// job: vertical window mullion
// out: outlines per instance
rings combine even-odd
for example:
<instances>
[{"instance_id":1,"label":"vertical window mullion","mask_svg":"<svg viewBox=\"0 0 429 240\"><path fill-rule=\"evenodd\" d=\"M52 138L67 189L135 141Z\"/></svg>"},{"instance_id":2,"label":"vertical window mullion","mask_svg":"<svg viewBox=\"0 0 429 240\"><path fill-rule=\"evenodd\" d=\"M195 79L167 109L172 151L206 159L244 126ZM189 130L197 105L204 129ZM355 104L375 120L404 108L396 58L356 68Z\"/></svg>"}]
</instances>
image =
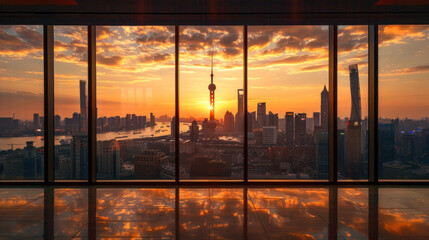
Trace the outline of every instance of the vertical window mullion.
<instances>
[{"instance_id":1,"label":"vertical window mullion","mask_svg":"<svg viewBox=\"0 0 429 240\"><path fill-rule=\"evenodd\" d=\"M97 158L96 147L96 122L97 118L96 101L96 26L88 26L88 165L88 179L89 183L95 183L97 178L96 173L96 162Z\"/></svg>"},{"instance_id":2,"label":"vertical window mullion","mask_svg":"<svg viewBox=\"0 0 429 240\"><path fill-rule=\"evenodd\" d=\"M50 183L54 181L54 121L54 54L54 29L53 25L44 25L43 29L44 61L44 177L45 183Z\"/></svg>"},{"instance_id":3,"label":"vertical window mullion","mask_svg":"<svg viewBox=\"0 0 429 240\"><path fill-rule=\"evenodd\" d=\"M338 156L337 150L338 146L337 135L337 81L338 77L337 73L338 61L338 25L330 25L329 28L329 121L328 127L329 143L329 182L337 182L337 176Z\"/></svg>"},{"instance_id":4,"label":"vertical window mullion","mask_svg":"<svg viewBox=\"0 0 429 240\"><path fill-rule=\"evenodd\" d=\"M368 62L369 74L368 78L369 82L368 91L369 117L369 121L368 125L369 133L368 146L369 150L368 163L368 173L369 181L374 183L378 182L378 139L378 76L378 25L368 25L368 51L369 49L368 58Z\"/></svg>"},{"instance_id":5,"label":"vertical window mullion","mask_svg":"<svg viewBox=\"0 0 429 240\"><path fill-rule=\"evenodd\" d=\"M243 27L243 57L244 67L243 71L244 81L244 88L243 92L244 96L243 102L244 102L244 112L243 116L244 122L243 126L244 125L243 129L244 133L244 139L243 137L244 142L243 165L243 176L244 182L248 183L248 26L246 25L244 26Z\"/></svg>"},{"instance_id":6,"label":"vertical window mullion","mask_svg":"<svg viewBox=\"0 0 429 240\"><path fill-rule=\"evenodd\" d=\"M329 204L329 221L328 225L329 225L328 235L328 239L331 240L337 239L338 231L338 187L336 186L330 186L329 189L329 200L328 198Z\"/></svg>"},{"instance_id":7,"label":"vertical window mullion","mask_svg":"<svg viewBox=\"0 0 429 240\"><path fill-rule=\"evenodd\" d=\"M179 104L179 43L180 45L179 38L179 27L177 24L175 27L175 123L174 121L175 127L175 140L174 138L175 144L175 181L177 184L180 180L180 158L179 160L180 154L180 144L179 140L180 134L180 125Z\"/></svg>"}]
</instances>

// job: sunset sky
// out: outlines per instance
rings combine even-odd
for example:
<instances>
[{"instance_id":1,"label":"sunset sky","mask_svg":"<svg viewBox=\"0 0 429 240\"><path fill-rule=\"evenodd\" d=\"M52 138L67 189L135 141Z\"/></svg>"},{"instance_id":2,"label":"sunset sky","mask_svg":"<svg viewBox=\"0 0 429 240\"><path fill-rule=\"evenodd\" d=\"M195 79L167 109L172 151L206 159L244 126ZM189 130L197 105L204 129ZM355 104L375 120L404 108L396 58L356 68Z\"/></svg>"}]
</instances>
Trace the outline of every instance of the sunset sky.
<instances>
[{"instance_id":1,"label":"sunset sky","mask_svg":"<svg viewBox=\"0 0 429 240\"><path fill-rule=\"evenodd\" d=\"M97 26L97 80L98 116L124 115L130 113L149 116L151 111L157 116L165 114L174 116L174 27L158 26L130 27L117 27ZM248 30L249 44L248 73L249 111L255 111L257 102L267 102L267 110L284 117L285 111L304 112L311 116L313 112L320 111L320 93L328 81L328 26L250 26ZM243 69L242 26L181 26L180 31L180 81L179 85L181 117L208 117L209 112L210 54L214 55L214 82L217 86L215 112L216 118L222 118L226 111L237 112L237 89L243 88ZM420 118L428 115L429 106L427 74L429 70L429 26L380 26L380 78L380 117ZM0 26L0 117L11 117L14 112L17 119L32 119L33 112L43 114L43 55L42 26ZM55 26L55 112L63 117L69 117L75 112L79 112L79 80L87 80L87 28L82 26ZM362 116L367 116L368 83L367 78L367 26L339 26L339 61L338 116L349 117L351 108L348 69L348 64L358 64L362 99Z\"/></svg>"}]
</instances>

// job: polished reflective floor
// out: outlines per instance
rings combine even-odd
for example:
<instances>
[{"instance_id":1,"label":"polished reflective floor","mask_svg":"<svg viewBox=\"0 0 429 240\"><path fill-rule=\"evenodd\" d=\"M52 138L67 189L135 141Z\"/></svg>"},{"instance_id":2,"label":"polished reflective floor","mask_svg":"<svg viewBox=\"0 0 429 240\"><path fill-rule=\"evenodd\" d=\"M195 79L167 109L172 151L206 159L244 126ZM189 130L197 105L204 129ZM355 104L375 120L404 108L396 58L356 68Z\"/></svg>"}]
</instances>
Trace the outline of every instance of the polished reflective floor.
<instances>
[{"instance_id":1,"label":"polished reflective floor","mask_svg":"<svg viewBox=\"0 0 429 240\"><path fill-rule=\"evenodd\" d=\"M429 188L364 187L360 188L326 187L300 188L131 188L0 188L0 239L256 239L293 239L302 240L325 239L381 239L385 240L406 239L429 239Z\"/></svg>"}]
</instances>

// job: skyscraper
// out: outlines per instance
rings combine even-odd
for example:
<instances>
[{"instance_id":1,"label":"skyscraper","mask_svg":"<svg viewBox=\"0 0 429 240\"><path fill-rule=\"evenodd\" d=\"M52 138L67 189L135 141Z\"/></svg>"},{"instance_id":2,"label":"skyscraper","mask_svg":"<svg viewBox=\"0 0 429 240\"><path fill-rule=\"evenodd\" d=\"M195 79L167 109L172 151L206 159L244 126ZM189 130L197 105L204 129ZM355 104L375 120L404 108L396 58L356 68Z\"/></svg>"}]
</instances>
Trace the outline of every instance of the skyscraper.
<instances>
[{"instance_id":1,"label":"skyscraper","mask_svg":"<svg viewBox=\"0 0 429 240\"><path fill-rule=\"evenodd\" d=\"M258 127L261 128L264 126L266 126L266 103L264 102L257 104L257 119Z\"/></svg>"},{"instance_id":2,"label":"skyscraper","mask_svg":"<svg viewBox=\"0 0 429 240\"><path fill-rule=\"evenodd\" d=\"M82 80L80 80L80 102L82 127L81 130L85 131L83 132L87 131L87 111L86 92L86 81Z\"/></svg>"},{"instance_id":3,"label":"skyscraper","mask_svg":"<svg viewBox=\"0 0 429 240\"><path fill-rule=\"evenodd\" d=\"M318 112L313 112L313 118L314 124L313 126L315 127L320 126L320 113Z\"/></svg>"},{"instance_id":4,"label":"skyscraper","mask_svg":"<svg viewBox=\"0 0 429 240\"><path fill-rule=\"evenodd\" d=\"M263 138L262 143L265 145L273 145L277 144L277 128L274 126L264 126L262 129L262 134Z\"/></svg>"},{"instance_id":5,"label":"skyscraper","mask_svg":"<svg viewBox=\"0 0 429 240\"><path fill-rule=\"evenodd\" d=\"M71 172L72 170L71 175L72 179L87 179L88 177L88 137L85 135L75 135L71 138L73 139L70 142L70 154L72 167Z\"/></svg>"},{"instance_id":6,"label":"skyscraper","mask_svg":"<svg viewBox=\"0 0 429 240\"><path fill-rule=\"evenodd\" d=\"M350 121L361 121L361 105L360 86L359 81L358 66L357 64L353 64L349 66L350 85L351 97L351 112Z\"/></svg>"},{"instance_id":7,"label":"skyscraper","mask_svg":"<svg viewBox=\"0 0 429 240\"><path fill-rule=\"evenodd\" d=\"M285 117L286 137L286 141L289 143L293 142L294 138L294 113L292 112L286 112Z\"/></svg>"},{"instance_id":8,"label":"skyscraper","mask_svg":"<svg viewBox=\"0 0 429 240\"><path fill-rule=\"evenodd\" d=\"M38 113L34 113L33 116L33 129L40 129L40 118Z\"/></svg>"},{"instance_id":9,"label":"skyscraper","mask_svg":"<svg viewBox=\"0 0 429 240\"><path fill-rule=\"evenodd\" d=\"M328 113L329 103L329 94L325 84L323 91L321 93L321 123L322 129L326 131L328 130L329 112Z\"/></svg>"},{"instance_id":10,"label":"skyscraper","mask_svg":"<svg viewBox=\"0 0 429 240\"><path fill-rule=\"evenodd\" d=\"M80 80L80 99L81 117L85 119L86 119L87 112L86 101L86 81L82 80Z\"/></svg>"},{"instance_id":11,"label":"skyscraper","mask_svg":"<svg viewBox=\"0 0 429 240\"><path fill-rule=\"evenodd\" d=\"M190 140L193 142L195 142L199 140L199 127L197 121L193 120L191 126L189 126L190 132Z\"/></svg>"},{"instance_id":12,"label":"skyscraper","mask_svg":"<svg viewBox=\"0 0 429 240\"><path fill-rule=\"evenodd\" d=\"M251 112L247 114L248 120L248 127L247 131L250 132L254 131L252 130L256 128L257 128L256 113L254 110L253 112Z\"/></svg>"},{"instance_id":13,"label":"skyscraper","mask_svg":"<svg viewBox=\"0 0 429 240\"><path fill-rule=\"evenodd\" d=\"M141 153L136 155L134 160L135 164L134 169L134 178L137 179L155 179L159 177L159 171L161 158L165 155L161 152L156 150L146 150Z\"/></svg>"},{"instance_id":14,"label":"skyscraper","mask_svg":"<svg viewBox=\"0 0 429 240\"><path fill-rule=\"evenodd\" d=\"M360 91L358 71L358 64L354 64L349 66L350 80L351 102L351 113L350 120L347 122L346 135L347 161L348 177L354 179L359 179L364 177L364 170L362 158L361 145L361 137L362 133L361 128L362 121L361 120L361 106Z\"/></svg>"},{"instance_id":15,"label":"skyscraper","mask_svg":"<svg viewBox=\"0 0 429 240\"><path fill-rule=\"evenodd\" d=\"M175 125L176 117L174 116L173 115L170 125L171 134L170 132L171 138L175 139L173 138L175 138L175 134L176 124Z\"/></svg>"},{"instance_id":16,"label":"skyscraper","mask_svg":"<svg viewBox=\"0 0 429 240\"><path fill-rule=\"evenodd\" d=\"M151 126L155 126L156 125L155 122L155 117L153 113L150 113L150 122Z\"/></svg>"},{"instance_id":17,"label":"skyscraper","mask_svg":"<svg viewBox=\"0 0 429 240\"><path fill-rule=\"evenodd\" d=\"M228 111L227 111L224 116L224 132L232 132L234 129L234 117L232 113Z\"/></svg>"},{"instance_id":18,"label":"skyscraper","mask_svg":"<svg viewBox=\"0 0 429 240\"><path fill-rule=\"evenodd\" d=\"M235 117L235 129L240 132L244 131L243 130L244 124L244 117L243 119L244 113L244 108L243 104L244 98L244 94L243 89L237 89L237 95L238 109L237 113Z\"/></svg>"},{"instance_id":19,"label":"skyscraper","mask_svg":"<svg viewBox=\"0 0 429 240\"><path fill-rule=\"evenodd\" d=\"M240 116L243 116L244 109L243 105L244 97L244 93L243 89L238 89L237 91L237 95L238 101L237 99L238 105L238 113L242 115Z\"/></svg>"},{"instance_id":20,"label":"skyscraper","mask_svg":"<svg viewBox=\"0 0 429 240\"><path fill-rule=\"evenodd\" d=\"M295 140L299 140L297 139L302 138L306 135L306 113L299 113L295 114Z\"/></svg>"},{"instance_id":21,"label":"skyscraper","mask_svg":"<svg viewBox=\"0 0 429 240\"><path fill-rule=\"evenodd\" d=\"M268 125L271 126L276 126L274 127L278 128L278 116L277 112L276 114L274 114L270 111L269 110L268 119Z\"/></svg>"},{"instance_id":22,"label":"skyscraper","mask_svg":"<svg viewBox=\"0 0 429 240\"><path fill-rule=\"evenodd\" d=\"M394 124L390 123L391 124L378 124L378 164L379 178L383 178L385 177L383 171L383 164L387 162L390 162L395 160L394 155L395 157L395 129Z\"/></svg>"},{"instance_id":23,"label":"skyscraper","mask_svg":"<svg viewBox=\"0 0 429 240\"><path fill-rule=\"evenodd\" d=\"M109 141L97 141L97 177L100 179L119 179L120 167L120 150L118 141L113 140Z\"/></svg>"}]
</instances>

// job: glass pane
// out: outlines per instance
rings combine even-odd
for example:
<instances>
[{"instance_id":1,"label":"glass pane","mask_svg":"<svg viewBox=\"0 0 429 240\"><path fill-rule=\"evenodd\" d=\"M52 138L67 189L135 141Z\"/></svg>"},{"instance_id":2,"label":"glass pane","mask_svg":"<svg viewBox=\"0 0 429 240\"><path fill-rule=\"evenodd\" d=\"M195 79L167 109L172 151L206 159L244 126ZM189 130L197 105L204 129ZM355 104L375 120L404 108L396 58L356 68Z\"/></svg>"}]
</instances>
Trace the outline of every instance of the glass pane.
<instances>
[{"instance_id":1,"label":"glass pane","mask_svg":"<svg viewBox=\"0 0 429 240\"><path fill-rule=\"evenodd\" d=\"M54 26L55 56L54 60L55 82L54 90L55 96L55 114L54 118L55 134L55 179L77 180L88 179L88 137L87 132L88 128L87 113L88 100L87 67L87 26Z\"/></svg>"},{"instance_id":2,"label":"glass pane","mask_svg":"<svg viewBox=\"0 0 429 240\"><path fill-rule=\"evenodd\" d=\"M328 239L329 220L329 193L328 189L320 188L308 188L304 189L294 188L254 188L248 190L248 239L319 239Z\"/></svg>"},{"instance_id":3,"label":"glass pane","mask_svg":"<svg viewBox=\"0 0 429 240\"><path fill-rule=\"evenodd\" d=\"M184 27L180 29L180 117L180 179L242 179L243 161L243 83L242 26L223 26L221 27Z\"/></svg>"},{"instance_id":4,"label":"glass pane","mask_svg":"<svg viewBox=\"0 0 429 240\"><path fill-rule=\"evenodd\" d=\"M249 37L248 122L249 147L248 153L249 179L328 179L328 109L329 103L327 86L328 82L328 26L249 26Z\"/></svg>"},{"instance_id":5,"label":"glass pane","mask_svg":"<svg viewBox=\"0 0 429 240\"><path fill-rule=\"evenodd\" d=\"M338 35L338 119L338 179L368 179L368 26L339 26Z\"/></svg>"},{"instance_id":6,"label":"glass pane","mask_svg":"<svg viewBox=\"0 0 429 240\"><path fill-rule=\"evenodd\" d=\"M234 189L180 189L180 214L178 226L180 226L180 237L184 239L243 239L243 189L236 188Z\"/></svg>"},{"instance_id":7,"label":"glass pane","mask_svg":"<svg viewBox=\"0 0 429 240\"><path fill-rule=\"evenodd\" d=\"M54 234L56 239L72 239L76 238L83 239L88 239L88 189L55 189L54 192Z\"/></svg>"},{"instance_id":8,"label":"glass pane","mask_svg":"<svg viewBox=\"0 0 429 240\"><path fill-rule=\"evenodd\" d=\"M338 239L344 239L363 240L368 239L368 223L369 219L368 200L368 188L346 188L342 189L338 189Z\"/></svg>"},{"instance_id":9,"label":"glass pane","mask_svg":"<svg viewBox=\"0 0 429 240\"><path fill-rule=\"evenodd\" d=\"M176 230L175 217L175 189L122 189L118 188L116 189L97 189L97 210L96 229L97 239L175 239Z\"/></svg>"},{"instance_id":10,"label":"glass pane","mask_svg":"<svg viewBox=\"0 0 429 240\"><path fill-rule=\"evenodd\" d=\"M429 179L429 99L428 95L429 83L428 79L429 63L429 25L390 25L379 27L379 121L378 125L379 169L379 179Z\"/></svg>"},{"instance_id":11,"label":"glass pane","mask_svg":"<svg viewBox=\"0 0 429 240\"><path fill-rule=\"evenodd\" d=\"M2 217L0 219L0 239L44 239L44 190L41 188L2 188L0 191L0 212Z\"/></svg>"},{"instance_id":12,"label":"glass pane","mask_svg":"<svg viewBox=\"0 0 429 240\"><path fill-rule=\"evenodd\" d=\"M44 111L43 104L44 100L43 95L44 91L43 72L43 26L27 26L17 25L15 26L0 26L0 70L1 74L0 79L0 172L0 179L24 179L28 180L43 179L44 165Z\"/></svg>"},{"instance_id":13,"label":"glass pane","mask_svg":"<svg viewBox=\"0 0 429 240\"><path fill-rule=\"evenodd\" d=\"M97 31L97 170L97 179L174 179L174 154L171 125L173 115L175 110L174 47L174 28L162 26L131 27L123 26L98 26Z\"/></svg>"}]
</instances>

